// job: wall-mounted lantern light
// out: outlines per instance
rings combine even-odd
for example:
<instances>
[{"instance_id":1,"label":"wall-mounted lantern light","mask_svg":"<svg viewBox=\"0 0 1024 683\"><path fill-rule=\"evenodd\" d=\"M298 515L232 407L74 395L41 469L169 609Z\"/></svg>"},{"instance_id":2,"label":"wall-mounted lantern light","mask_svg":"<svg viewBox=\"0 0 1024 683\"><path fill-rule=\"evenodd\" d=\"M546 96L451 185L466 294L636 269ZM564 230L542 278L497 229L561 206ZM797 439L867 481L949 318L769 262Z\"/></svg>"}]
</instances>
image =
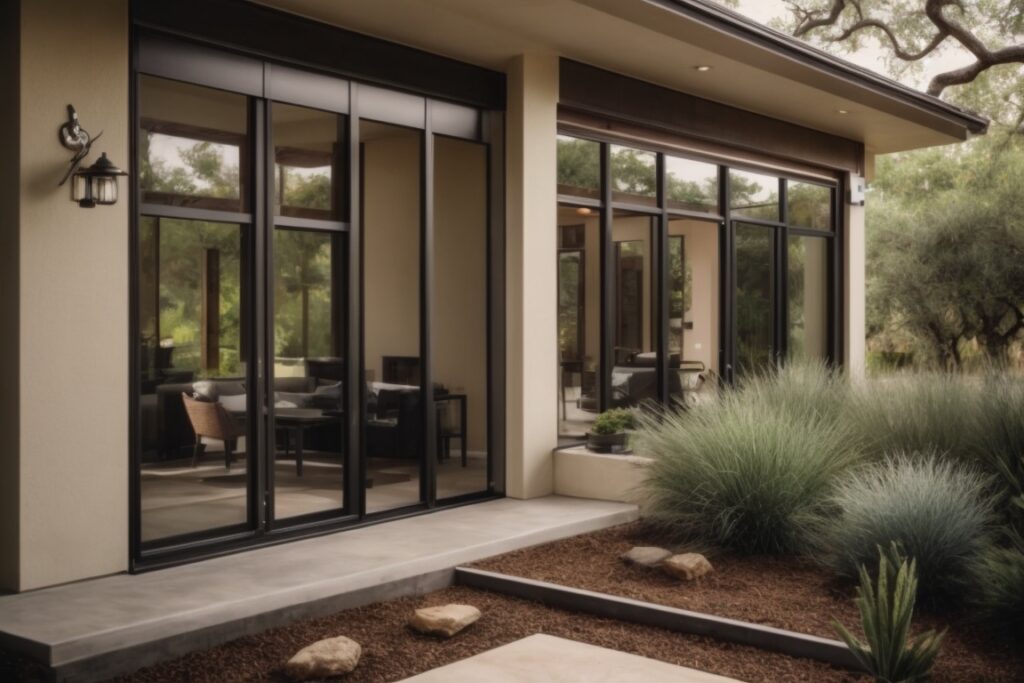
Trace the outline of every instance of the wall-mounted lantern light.
<instances>
[{"instance_id":1,"label":"wall-mounted lantern light","mask_svg":"<svg viewBox=\"0 0 1024 683\"><path fill-rule=\"evenodd\" d=\"M62 186L72 176L72 200L78 202L79 206L85 208L94 208L97 204L108 205L115 204L118 197L118 176L123 176L128 174L116 166L102 153L100 158L90 166L84 169L79 168L80 163L88 154L93 143L101 137L102 132L94 138L80 125L76 111L72 105L68 105L68 121L60 127L59 138L63 146L75 152L71 160L67 171L58 185Z\"/></svg>"}]
</instances>

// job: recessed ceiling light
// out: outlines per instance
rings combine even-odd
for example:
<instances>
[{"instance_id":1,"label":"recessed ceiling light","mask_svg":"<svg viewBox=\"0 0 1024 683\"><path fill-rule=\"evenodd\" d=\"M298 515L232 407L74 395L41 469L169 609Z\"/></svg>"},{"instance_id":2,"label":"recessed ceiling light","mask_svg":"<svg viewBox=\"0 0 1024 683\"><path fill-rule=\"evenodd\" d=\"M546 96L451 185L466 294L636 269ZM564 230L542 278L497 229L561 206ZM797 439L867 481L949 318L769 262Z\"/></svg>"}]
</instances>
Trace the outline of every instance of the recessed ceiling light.
<instances>
[{"instance_id":1,"label":"recessed ceiling light","mask_svg":"<svg viewBox=\"0 0 1024 683\"><path fill-rule=\"evenodd\" d=\"M849 113L848 110L843 109L839 109L835 112L841 115L845 115Z\"/></svg>"},{"instance_id":2,"label":"recessed ceiling light","mask_svg":"<svg viewBox=\"0 0 1024 683\"><path fill-rule=\"evenodd\" d=\"M576 209L576 214L583 216L587 216L591 214L592 210L586 207L580 207Z\"/></svg>"},{"instance_id":3,"label":"recessed ceiling light","mask_svg":"<svg viewBox=\"0 0 1024 683\"><path fill-rule=\"evenodd\" d=\"M699 65L693 68L698 71L701 72L705 72L709 71L713 68L712 67L708 65Z\"/></svg>"}]
</instances>

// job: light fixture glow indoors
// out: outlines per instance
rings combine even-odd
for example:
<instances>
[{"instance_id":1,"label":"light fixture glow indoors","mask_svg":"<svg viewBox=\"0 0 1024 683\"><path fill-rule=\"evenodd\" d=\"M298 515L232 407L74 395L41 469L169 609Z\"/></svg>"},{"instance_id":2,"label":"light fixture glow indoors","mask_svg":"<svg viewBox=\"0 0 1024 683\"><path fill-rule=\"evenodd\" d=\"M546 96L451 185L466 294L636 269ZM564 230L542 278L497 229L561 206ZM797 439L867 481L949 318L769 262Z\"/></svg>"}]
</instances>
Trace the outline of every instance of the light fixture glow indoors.
<instances>
[{"instance_id":1,"label":"light fixture glow indoors","mask_svg":"<svg viewBox=\"0 0 1024 683\"><path fill-rule=\"evenodd\" d=\"M694 67L696 71L701 72L706 72L711 71L712 67L708 65L699 65L695 67Z\"/></svg>"}]
</instances>

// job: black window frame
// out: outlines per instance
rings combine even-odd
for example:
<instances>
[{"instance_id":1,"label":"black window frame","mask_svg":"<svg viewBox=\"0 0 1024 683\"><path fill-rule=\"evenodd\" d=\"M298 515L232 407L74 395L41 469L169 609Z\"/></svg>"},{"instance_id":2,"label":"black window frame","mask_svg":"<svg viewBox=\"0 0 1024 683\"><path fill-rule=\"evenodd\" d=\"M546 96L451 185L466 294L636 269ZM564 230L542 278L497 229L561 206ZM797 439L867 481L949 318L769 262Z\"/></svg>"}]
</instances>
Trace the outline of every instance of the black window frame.
<instances>
[{"instance_id":1,"label":"black window frame","mask_svg":"<svg viewBox=\"0 0 1024 683\"><path fill-rule=\"evenodd\" d=\"M143 204L137 171L130 177L129 406L129 570L137 572L271 544L504 496L504 343L502 339L504 312L504 239L503 98L494 98L493 83L505 81L483 70L447 60L452 74L475 69L477 91L471 92L464 81L452 90L449 99L438 99L434 88L420 95L407 92L416 83L380 83L367 65L367 82L308 68L300 55L240 54L235 46L169 35L153 27L145 3L133 3L130 82L130 139L133 155L138 155L140 80L145 75L208 87L249 96L249 154L244 156L249 186L242 189L245 211L235 212L157 204ZM359 93L363 90L373 93L386 115L373 114L375 119L387 121L390 103L397 116L409 116L401 107L412 97L423 103L421 119L424 153L421 160L424 195L420 233L424 246L432 244L432 152L435 135L469 140L486 146L487 187L487 387L488 463L487 490L436 500L435 442L430 436L433 420L424 420L426 493L419 504L364 516L365 497L357 475L364 449L365 380L362 359L362 281L360 216ZM248 227L250 238L245 246L251 268L242 267L254 299L245 326L253 360L246 369L256 389L249 394L249 414L259 417L250 421L248 521L236 527L206 530L143 543L141 536L141 463L138 246L140 220L143 215L236 222ZM344 332L346 432L345 514L329 511L269 522L274 493L271 468L266 466L266 445L273 434L273 344L273 233L277 229L317 230L347 236L346 295L341 303L348 330ZM273 102L328 111L346 116L347 176L337 189L347 210L336 221L275 215L273 142L270 119ZM425 381L430 376L429 253L425 248L420 257L427 263L421 271L421 358ZM401 62L421 56L395 44L391 57ZM264 14L267 9L229 1L215 3ZM424 388L426 414L434 409L434 397ZM315 84L334 86L327 94Z\"/></svg>"},{"instance_id":2,"label":"black window frame","mask_svg":"<svg viewBox=\"0 0 1024 683\"><path fill-rule=\"evenodd\" d=\"M719 252L719 376L727 386L736 384L736 223L762 227L773 232L773 270L772 332L775 354L774 364L780 366L789 360L788 294L788 244L791 236L821 237L827 241L829 270L827 281L828 323L827 364L836 367L843 365L843 344L841 322L842 300L842 250L844 231L842 204L844 181L840 174L824 169L817 175L791 171L782 160L777 166L747 162L668 146L580 127L572 124L559 124L557 135L600 144L599 199L557 193L557 206L593 209L601 214L601 325L600 383L599 410L604 411L610 407L611 371L614 366L613 252L612 231L613 213L617 208L658 218L657 239L653 241L658 319L654 321L657 334L658 402L669 406L668 328L669 308L668 220L674 217L689 218L717 224ZM668 202L666 156L712 164L718 168L718 212L699 212L669 207ZM622 146L656 154L657 203L655 207L613 200L610 154L611 146ZM758 173L778 179L778 220L766 220L732 215L730 204L730 170ZM831 229L819 230L793 225L788 222L787 187L789 182L818 185L831 189Z\"/></svg>"}]
</instances>

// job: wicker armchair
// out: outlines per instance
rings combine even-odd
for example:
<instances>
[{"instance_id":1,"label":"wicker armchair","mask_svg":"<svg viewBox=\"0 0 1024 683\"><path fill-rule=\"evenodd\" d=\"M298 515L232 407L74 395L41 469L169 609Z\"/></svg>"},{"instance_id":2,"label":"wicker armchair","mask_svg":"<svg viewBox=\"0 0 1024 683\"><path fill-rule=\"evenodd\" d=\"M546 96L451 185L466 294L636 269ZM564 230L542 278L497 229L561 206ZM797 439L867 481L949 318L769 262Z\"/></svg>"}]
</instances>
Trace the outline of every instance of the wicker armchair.
<instances>
[{"instance_id":1,"label":"wicker armchair","mask_svg":"<svg viewBox=\"0 0 1024 683\"><path fill-rule=\"evenodd\" d=\"M196 467L205 447L202 441L202 437L214 438L222 441L224 445L225 467L229 469L234 459L233 453L237 445L237 440L244 435L244 429L234 420L223 406L219 402L199 401L182 392L182 398L185 409L195 435L195 442L193 450L192 467Z\"/></svg>"}]
</instances>

